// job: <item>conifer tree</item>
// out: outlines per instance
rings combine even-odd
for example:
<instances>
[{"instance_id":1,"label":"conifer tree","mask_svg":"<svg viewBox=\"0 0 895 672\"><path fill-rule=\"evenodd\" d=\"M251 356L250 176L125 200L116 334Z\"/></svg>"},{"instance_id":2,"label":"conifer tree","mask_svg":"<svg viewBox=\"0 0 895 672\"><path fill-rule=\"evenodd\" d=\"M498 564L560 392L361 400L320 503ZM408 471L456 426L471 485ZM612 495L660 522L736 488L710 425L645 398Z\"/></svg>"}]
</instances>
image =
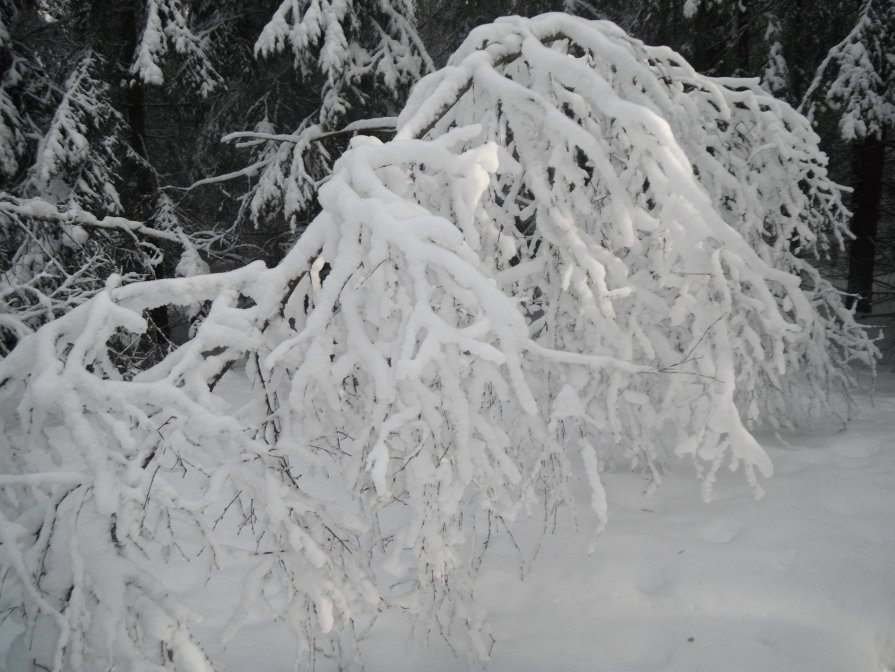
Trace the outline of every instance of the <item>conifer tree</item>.
<instances>
[{"instance_id":1,"label":"conifer tree","mask_svg":"<svg viewBox=\"0 0 895 672\"><path fill-rule=\"evenodd\" d=\"M104 3L4 4L0 38L6 69L0 97L0 112L6 122L0 142L0 157L4 179L0 196L0 234L5 252L0 283L0 355L4 354L26 333L86 300L105 285L108 275L115 273L127 281L172 275L180 257L197 258L197 246L209 248L217 237L185 230L171 218L173 203L158 191L162 166L150 152L146 132L146 87L164 85L166 69L205 96L222 83L209 58L207 40L190 30L188 7L178 0L150 0L143 2ZM167 329L167 310L157 306L152 316L161 336ZM177 69L169 67L172 51L180 63ZM33 37L27 41L19 40L16 30ZM33 39L42 33L51 34L52 40Z\"/></svg>"},{"instance_id":2,"label":"conifer tree","mask_svg":"<svg viewBox=\"0 0 895 672\"><path fill-rule=\"evenodd\" d=\"M832 48L818 68L815 76L805 95L802 106L810 116L816 116L819 109L825 108L835 115L841 138L851 144L853 156L852 168L854 185L852 204L851 232L854 236L849 255L848 292L857 298L857 310L870 313L873 305L873 290L878 229L887 140L895 130L895 5L877 0L864 0L854 27L842 41Z\"/></svg>"},{"instance_id":3,"label":"conifer tree","mask_svg":"<svg viewBox=\"0 0 895 672\"><path fill-rule=\"evenodd\" d=\"M299 117L291 120L291 127L281 129L266 115L256 121L254 128L228 135L227 140L243 142L254 149L250 168L239 170L235 175L257 179L244 200L244 212L256 226L272 218L283 217L294 232L304 226L316 212L316 189L329 173L334 157L339 154L352 130L393 132L394 118L411 86L434 66L415 28L414 5L410 0L377 0L373 2L317 0L283 1L263 28L254 46L255 55L263 65L283 54L291 61L298 89L302 91L303 104L294 111ZM320 92L309 96L308 89ZM371 119L372 123L357 123Z\"/></svg>"}]
</instances>

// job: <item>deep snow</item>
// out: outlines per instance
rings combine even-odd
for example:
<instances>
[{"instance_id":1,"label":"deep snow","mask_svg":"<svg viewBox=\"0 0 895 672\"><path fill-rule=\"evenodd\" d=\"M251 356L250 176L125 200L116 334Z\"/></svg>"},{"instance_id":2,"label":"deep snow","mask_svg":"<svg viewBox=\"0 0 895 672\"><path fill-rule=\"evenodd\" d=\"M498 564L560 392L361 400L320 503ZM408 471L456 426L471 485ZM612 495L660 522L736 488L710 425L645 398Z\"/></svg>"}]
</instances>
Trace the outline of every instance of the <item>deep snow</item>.
<instances>
[{"instance_id":1,"label":"deep snow","mask_svg":"<svg viewBox=\"0 0 895 672\"><path fill-rule=\"evenodd\" d=\"M609 505L609 525L593 544L599 520L589 505L590 490L584 477L578 485L577 527L569 513L558 518L555 533L542 536L543 517L537 516L513 528L518 550L507 536L491 542L479 577L478 598L489 613L494 642L489 672L895 672L895 374L885 372L877 379L874 392L858 396L859 415L847 425L835 418L795 432L761 433L757 436L772 458L776 474L762 482L766 495L758 502L740 474L720 474L711 503L703 502L690 465L669 457L660 489L647 495L642 477L624 471L602 474ZM243 572L222 573L205 584L197 562L197 574L170 576L169 587L182 594L193 590L188 601L203 618L197 629L211 658L226 672L285 672L294 668L293 641L285 625L261 621L248 626L225 647L220 636L239 599ZM369 672L458 672L472 668L464 659L454 658L440 636L424 639L405 619L393 615L380 617L362 647ZM13 633L5 630L0 645L1 660ZM335 669L333 661L317 659L316 670Z\"/></svg>"},{"instance_id":2,"label":"deep snow","mask_svg":"<svg viewBox=\"0 0 895 672\"><path fill-rule=\"evenodd\" d=\"M491 544L480 575L478 597L489 612L494 641L490 672L556 671L629 672L881 672L895 670L895 374L882 373L874 391L859 396L859 415L846 426L835 418L795 432L758 433L773 461L777 474L763 482L765 497L757 502L741 474L721 474L710 503L703 502L690 465L669 457L661 488L649 496L639 475L621 472L602 475L609 502L609 524L588 555L599 520L589 506L588 483L580 482L577 530L571 515L560 516L554 533L541 538L543 517L516 526L514 535L522 553L505 537ZM204 614L208 653L231 671L281 672L292 668L292 650L285 628L259 622L224 648L214 635L239 596L222 577L210 583L193 601ZM369 672L457 671L470 669L468 662L454 658L438 635L425 640L398 616L381 617L363 646ZM330 669L330 661L316 660L318 670Z\"/></svg>"}]
</instances>

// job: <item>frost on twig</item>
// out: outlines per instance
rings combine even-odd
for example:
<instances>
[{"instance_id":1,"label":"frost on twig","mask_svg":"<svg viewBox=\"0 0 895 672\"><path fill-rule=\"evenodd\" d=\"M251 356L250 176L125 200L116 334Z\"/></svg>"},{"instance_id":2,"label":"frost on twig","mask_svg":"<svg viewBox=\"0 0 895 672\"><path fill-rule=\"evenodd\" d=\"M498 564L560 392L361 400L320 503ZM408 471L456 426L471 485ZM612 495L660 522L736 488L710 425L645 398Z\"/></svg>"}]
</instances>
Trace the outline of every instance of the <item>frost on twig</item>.
<instances>
[{"instance_id":1,"label":"frost on twig","mask_svg":"<svg viewBox=\"0 0 895 672\"><path fill-rule=\"evenodd\" d=\"M27 629L13 653L50 669L84 669L83 660L138 660L196 671L207 665L174 594L166 593L162 573L200 563L206 577L225 567L244 572L246 588L223 636L239 637L239 627L262 618L279 617L293 628L300 660L327 653L347 664L358 659L354 638L380 610L393 609L415 616L417 627L477 659L486 659L492 642L474 595L474 575L495 525L570 502L569 481L585 473L598 526L608 518L602 469L626 460L658 482L661 456L672 452L693 462L707 497L720 467L741 468L757 493L772 464L747 428L757 420L781 424L848 403L852 362L874 363L875 347L808 260L839 242L844 212L807 121L748 80L704 78L668 49L646 47L610 24L548 14L533 20L509 19L475 30L447 67L421 82L400 118L396 140L356 137L319 193L322 211L277 268L251 265L230 273L115 286L27 338L0 366L3 441L13 448L2 456L0 484L5 582L0 608L25 604L15 617ZM116 333L144 329L143 312L157 305L211 303L193 337L151 368L125 380L109 359L106 344ZM244 364L250 398L239 406L220 393L226 372ZM106 545L113 572L77 543L87 533ZM128 611L128 589L158 608Z\"/></svg>"}]
</instances>

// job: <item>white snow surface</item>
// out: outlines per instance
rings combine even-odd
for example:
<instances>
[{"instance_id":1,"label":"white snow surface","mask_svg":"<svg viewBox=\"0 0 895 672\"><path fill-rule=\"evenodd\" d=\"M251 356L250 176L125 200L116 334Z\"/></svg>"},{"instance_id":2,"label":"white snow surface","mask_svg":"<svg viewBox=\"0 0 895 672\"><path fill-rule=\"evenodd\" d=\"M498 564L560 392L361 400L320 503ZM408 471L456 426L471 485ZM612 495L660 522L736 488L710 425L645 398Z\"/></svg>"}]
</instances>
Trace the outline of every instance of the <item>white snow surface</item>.
<instances>
[{"instance_id":1,"label":"white snow surface","mask_svg":"<svg viewBox=\"0 0 895 672\"><path fill-rule=\"evenodd\" d=\"M662 485L649 496L644 478L626 471L602 474L610 511L608 527L592 543L601 519L589 505L590 491L584 474L577 486L577 526L568 510L543 535L544 519L537 513L513 526L513 541L506 535L491 540L476 586L476 596L487 612L494 641L489 672L561 671L618 672L678 671L697 672L889 672L895 667L895 373L882 373L873 393L859 396L860 416L848 425L834 419L797 431L757 433L775 465L775 475L764 482L765 497L758 501L740 475L720 474L712 502L705 504L686 464L669 457ZM204 617L196 632L205 640L206 653L226 671L277 672L292 669L296 655L286 625L259 620L223 646L220 634L239 599L245 574L234 572L216 576L189 598L190 606ZM414 633L412 622L394 614L380 617L361 646L368 672L479 669L452 655L440 636ZM335 661L316 660L316 670L338 669ZM230 376L231 394L239 394L239 380Z\"/></svg>"}]
</instances>

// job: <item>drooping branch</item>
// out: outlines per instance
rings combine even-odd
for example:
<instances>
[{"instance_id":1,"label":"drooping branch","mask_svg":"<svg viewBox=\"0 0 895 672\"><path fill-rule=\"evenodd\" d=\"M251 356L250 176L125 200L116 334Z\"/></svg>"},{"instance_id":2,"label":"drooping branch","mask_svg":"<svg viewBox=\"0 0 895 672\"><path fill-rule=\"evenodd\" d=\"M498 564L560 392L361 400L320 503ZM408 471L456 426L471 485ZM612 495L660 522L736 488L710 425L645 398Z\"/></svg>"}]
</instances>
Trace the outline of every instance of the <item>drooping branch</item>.
<instances>
[{"instance_id":1,"label":"drooping branch","mask_svg":"<svg viewBox=\"0 0 895 672\"><path fill-rule=\"evenodd\" d=\"M422 128L415 129L402 126L401 133L406 137L411 137L415 139L423 139L439 123L473 86L473 76L467 75L452 83L456 88L456 93L448 100L442 103L441 107L431 115L429 123ZM490 67L496 69L514 62L523 56L522 51L500 54L492 54L486 50L489 55ZM556 41L570 39L560 31L539 39L543 45L548 45Z\"/></svg>"},{"instance_id":2,"label":"drooping branch","mask_svg":"<svg viewBox=\"0 0 895 672\"><path fill-rule=\"evenodd\" d=\"M0 213L5 213L11 216L36 219L55 223L93 228L111 231L116 231L183 246L185 242L185 234L175 231L160 230L146 225L146 223L117 216L105 216L100 218L85 210L71 207L63 209L41 198L23 199L4 194L0 198Z\"/></svg>"},{"instance_id":3,"label":"drooping branch","mask_svg":"<svg viewBox=\"0 0 895 672\"><path fill-rule=\"evenodd\" d=\"M397 117L383 117L381 118L372 118L355 121L338 130L325 131L319 126L313 126L297 134L272 134L249 131L232 132L223 137L221 142L231 142L245 139L292 143L297 144L322 141L328 138L365 132L367 133L392 132L396 131Z\"/></svg>"}]
</instances>

